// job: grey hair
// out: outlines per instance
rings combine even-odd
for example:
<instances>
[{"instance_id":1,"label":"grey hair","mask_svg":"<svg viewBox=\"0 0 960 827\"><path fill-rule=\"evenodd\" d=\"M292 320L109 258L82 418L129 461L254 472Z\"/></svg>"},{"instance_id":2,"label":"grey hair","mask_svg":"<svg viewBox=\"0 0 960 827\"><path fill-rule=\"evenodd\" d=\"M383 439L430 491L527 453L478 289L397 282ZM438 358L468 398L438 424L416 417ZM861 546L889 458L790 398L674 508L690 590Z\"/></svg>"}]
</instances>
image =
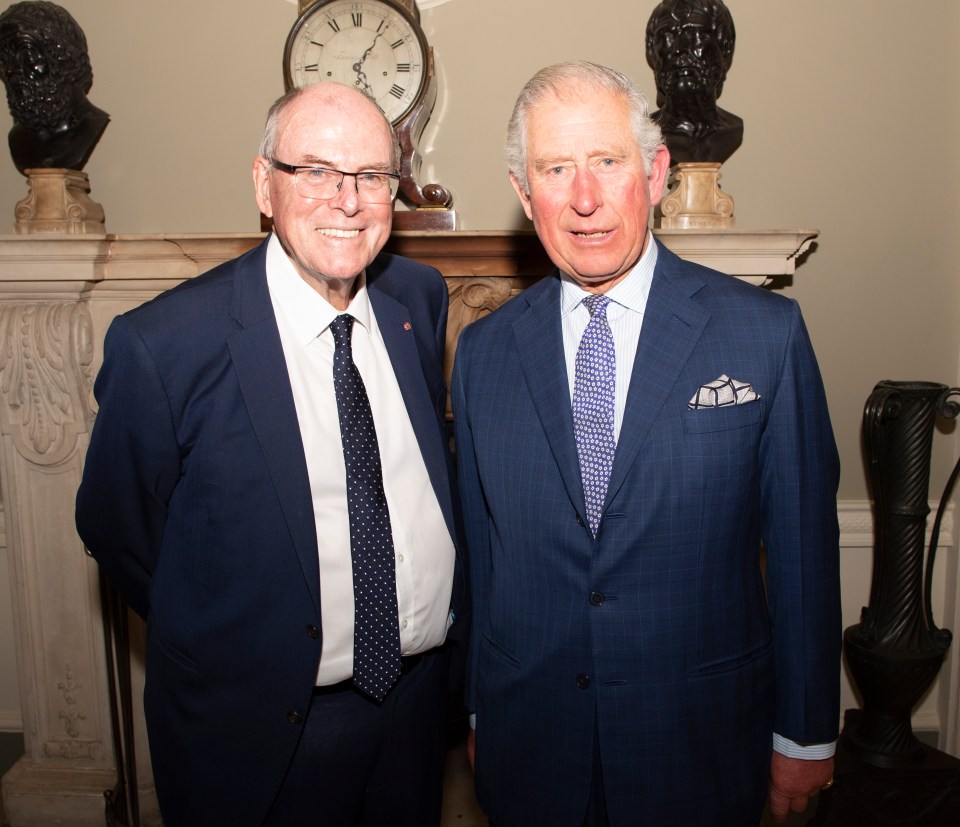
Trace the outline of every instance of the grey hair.
<instances>
[{"instance_id":1,"label":"grey hair","mask_svg":"<svg viewBox=\"0 0 960 827\"><path fill-rule=\"evenodd\" d=\"M287 109L308 87L300 87L291 89L273 103L268 111L259 150L259 155L269 160L273 159L279 139L279 126L282 116ZM340 84L363 95L374 105L382 117L390 135L393 149L393 168L399 171L402 157L400 142L396 131L377 102L363 91L344 84Z\"/></svg>"},{"instance_id":2,"label":"grey hair","mask_svg":"<svg viewBox=\"0 0 960 827\"><path fill-rule=\"evenodd\" d=\"M527 158L527 118L531 110L547 96L565 97L572 92L593 91L604 91L622 95L628 105L631 127L644 159L644 170L647 174L663 141L660 127L648 116L648 103L645 96L626 75L604 66L586 61L571 61L552 65L540 70L528 81L519 94L509 121L505 146L508 169L524 191L530 193L526 170Z\"/></svg>"}]
</instances>

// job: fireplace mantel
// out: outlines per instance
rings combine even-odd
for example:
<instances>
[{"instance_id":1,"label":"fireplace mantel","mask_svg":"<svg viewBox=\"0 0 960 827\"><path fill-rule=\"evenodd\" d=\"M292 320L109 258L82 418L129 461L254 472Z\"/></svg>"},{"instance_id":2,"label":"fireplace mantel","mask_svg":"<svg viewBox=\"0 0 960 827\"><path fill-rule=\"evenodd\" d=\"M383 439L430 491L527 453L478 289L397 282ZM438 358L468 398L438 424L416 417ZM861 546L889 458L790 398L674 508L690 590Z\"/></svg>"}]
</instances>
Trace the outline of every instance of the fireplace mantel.
<instances>
[{"instance_id":1,"label":"fireplace mantel","mask_svg":"<svg viewBox=\"0 0 960 827\"><path fill-rule=\"evenodd\" d=\"M251 248L263 238L263 233L228 233L224 234L174 234L81 236L0 235L0 282L84 280L101 281L127 277L141 280L153 278L176 281L192 277ZM386 249L434 265L446 276L523 276L535 278L549 271L551 265L533 232L421 232L405 231L392 234ZM793 274L798 260L819 235L816 229L769 230L728 229L715 231L657 230L653 234L677 255L757 284L775 277Z\"/></svg>"},{"instance_id":2,"label":"fireplace mantel","mask_svg":"<svg viewBox=\"0 0 960 827\"><path fill-rule=\"evenodd\" d=\"M26 755L2 778L3 804L11 827L53 824L103 825L103 790L113 786L115 776L106 664L96 568L73 529L74 502L95 410L91 384L101 361L103 334L114 316L255 246L264 236L258 234L115 235L0 235L0 487L3 493L25 749ZM445 276L451 295L446 359L449 372L457 338L466 324L488 313L553 269L535 235L522 232L399 232L392 235L387 249L435 266ZM814 230L731 230L720 231L658 230L654 234L677 254L756 284L793 274L800 258L819 234ZM142 824L159 825L142 722L138 717L136 753L140 779ZM143 672L135 660L133 681L139 687Z\"/></svg>"}]
</instances>

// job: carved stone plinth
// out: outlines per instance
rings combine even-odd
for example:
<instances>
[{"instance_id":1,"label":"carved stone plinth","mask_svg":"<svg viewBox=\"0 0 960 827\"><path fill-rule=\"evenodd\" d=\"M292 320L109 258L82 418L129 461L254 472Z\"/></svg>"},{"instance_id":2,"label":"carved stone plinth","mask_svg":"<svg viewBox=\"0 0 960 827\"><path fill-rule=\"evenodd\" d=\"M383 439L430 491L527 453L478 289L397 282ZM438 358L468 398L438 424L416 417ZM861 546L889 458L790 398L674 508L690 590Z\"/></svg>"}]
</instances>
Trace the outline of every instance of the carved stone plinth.
<instances>
[{"instance_id":1,"label":"carved stone plinth","mask_svg":"<svg viewBox=\"0 0 960 827\"><path fill-rule=\"evenodd\" d=\"M14 229L17 234L105 234L104 210L101 205L93 201L89 196L91 190L87 174L79 171L59 168L27 169L29 192L28 196L16 204Z\"/></svg>"},{"instance_id":2,"label":"carved stone plinth","mask_svg":"<svg viewBox=\"0 0 960 827\"><path fill-rule=\"evenodd\" d=\"M665 229L721 229L734 227L734 203L732 197L721 191L719 184L721 163L703 162L681 162L671 169L669 181L670 189L655 211L655 226Z\"/></svg>"}]
</instances>

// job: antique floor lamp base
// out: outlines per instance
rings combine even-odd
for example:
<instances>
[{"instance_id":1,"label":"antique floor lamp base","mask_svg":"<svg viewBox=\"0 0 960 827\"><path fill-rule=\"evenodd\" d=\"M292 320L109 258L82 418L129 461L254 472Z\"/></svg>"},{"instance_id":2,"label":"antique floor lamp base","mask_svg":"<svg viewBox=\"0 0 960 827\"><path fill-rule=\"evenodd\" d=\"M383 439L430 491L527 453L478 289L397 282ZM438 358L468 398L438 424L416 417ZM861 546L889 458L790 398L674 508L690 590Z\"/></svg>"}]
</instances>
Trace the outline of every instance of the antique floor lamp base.
<instances>
[{"instance_id":1,"label":"antique floor lamp base","mask_svg":"<svg viewBox=\"0 0 960 827\"><path fill-rule=\"evenodd\" d=\"M923 744L914 764L900 767L879 767L866 763L848 748L847 737L843 734L839 742L836 755L835 783L831 788L820 793L816 816L808 823L808 827L956 827L960 822L960 759ZM844 734L856 728L862 710L848 709L844 719Z\"/></svg>"}]
</instances>

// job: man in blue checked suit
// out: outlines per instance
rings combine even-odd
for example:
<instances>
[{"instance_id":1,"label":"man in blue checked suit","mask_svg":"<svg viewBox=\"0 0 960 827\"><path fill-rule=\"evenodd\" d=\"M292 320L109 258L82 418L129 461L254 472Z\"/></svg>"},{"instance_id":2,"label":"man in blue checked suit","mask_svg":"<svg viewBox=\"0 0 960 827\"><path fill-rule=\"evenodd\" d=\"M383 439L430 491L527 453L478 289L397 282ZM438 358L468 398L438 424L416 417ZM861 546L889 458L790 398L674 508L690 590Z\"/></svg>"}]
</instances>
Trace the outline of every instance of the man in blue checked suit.
<instances>
[{"instance_id":1,"label":"man in blue checked suit","mask_svg":"<svg viewBox=\"0 0 960 827\"><path fill-rule=\"evenodd\" d=\"M819 370L796 302L675 257L647 231L649 209L660 197L670 159L643 97L623 74L579 61L543 69L522 90L509 125L507 145L511 181L557 271L461 334L453 381L458 463L471 561L474 612L467 699L475 720L475 768L478 799L495 827L756 825L768 795L776 819L803 807L831 778L839 718L840 621L836 497L839 467ZM760 560L761 541L767 549L765 583Z\"/></svg>"}]
</instances>

